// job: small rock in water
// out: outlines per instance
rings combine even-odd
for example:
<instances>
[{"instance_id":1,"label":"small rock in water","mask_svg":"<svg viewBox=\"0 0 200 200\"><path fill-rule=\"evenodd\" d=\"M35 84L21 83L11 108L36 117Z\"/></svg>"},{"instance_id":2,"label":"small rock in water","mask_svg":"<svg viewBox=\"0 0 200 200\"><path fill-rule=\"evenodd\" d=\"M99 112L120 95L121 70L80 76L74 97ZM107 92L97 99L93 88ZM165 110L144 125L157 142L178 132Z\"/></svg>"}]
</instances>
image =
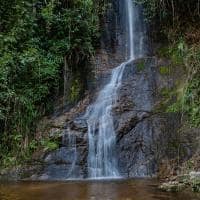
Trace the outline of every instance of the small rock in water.
<instances>
[{"instance_id":1,"label":"small rock in water","mask_svg":"<svg viewBox=\"0 0 200 200\"><path fill-rule=\"evenodd\" d=\"M200 179L200 172L197 172L194 171L190 172L189 176L190 174L190 179L193 179L191 180L196 179Z\"/></svg>"},{"instance_id":2,"label":"small rock in water","mask_svg":"<svg viewBox=\"0 0 200 200\"><path fill-rule=\"evenodd\" d=\"M49 176L47 174L43 174L43 175L39 177L39 180L44 181L49 179Z\"/></svg>"},{"instance_id":3,"label":"small rock in water","mask_svg":"<svg viewBox=\"0 0 200 200\"><path fill-rule=\"evenodd\" d=\"M184 189L185 188L185 184L181 183L180 183L177 181L169 181L171 182L164 183L159 187L161 190L169 192L178 192Z\"/></svg>"}]
</instances>

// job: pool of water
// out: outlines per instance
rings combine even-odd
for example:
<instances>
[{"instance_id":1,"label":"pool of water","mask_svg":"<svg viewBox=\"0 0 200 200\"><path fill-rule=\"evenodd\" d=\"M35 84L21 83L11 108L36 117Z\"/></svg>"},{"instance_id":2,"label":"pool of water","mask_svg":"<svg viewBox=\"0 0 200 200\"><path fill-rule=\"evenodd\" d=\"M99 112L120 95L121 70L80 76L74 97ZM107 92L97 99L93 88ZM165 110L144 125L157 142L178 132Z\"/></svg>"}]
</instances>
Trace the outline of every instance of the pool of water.
<instances>
[{"instance_id":1,"label":"pool of water","mask_svg":"<svg viewBox=\"0 0 200 200\"><path fill-rule=\"evenodd\" d=\"M199 200L200 196L191 192L175 193L168 193L160 191L157 187L157 182L153 180L119 180L111 181L108 180L104 181L80 181L58 182L26 182L4 183L0 183L0 200Z\"/></svg>"}]
</instances>

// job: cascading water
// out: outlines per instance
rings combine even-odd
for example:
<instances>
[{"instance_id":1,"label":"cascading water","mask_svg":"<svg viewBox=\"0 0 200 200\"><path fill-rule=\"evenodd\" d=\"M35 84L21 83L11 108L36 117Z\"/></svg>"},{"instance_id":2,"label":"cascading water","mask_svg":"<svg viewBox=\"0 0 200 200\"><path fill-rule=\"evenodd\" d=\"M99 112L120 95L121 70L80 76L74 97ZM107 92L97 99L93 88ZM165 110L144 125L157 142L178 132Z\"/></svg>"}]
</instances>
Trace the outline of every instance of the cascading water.
<instances>
[{"instance_id":1,"label":"cascading water","mask_svg":"<svg viewBox=\"0 0 200 200\"><path fill-rule=\"evenodd\" d=\"M113 119L112 112L112 108L116 101L118 97L117 92L121 84L124 69L126 65L130 63L135 59L143 56L143 52L144 38L143 36L144 32L139 19L139 7L134 4L132 0L125 0L127 17L126 16L128 35L127 39L128 57L127 61L123 63L112 71L110 81L100 92L94 104L88 107L85 117L87 118L88 132L89 145L88 162L88 176L91 178L106 178L119 177L120 175L118 171L117 162L116 149L115 151L116 136Z\"/></svg>"},{"instance_id":2,"label":"cascading water","mask_svg":"<svg viewBox=\"0 0 200 200\"><path fill-rule=\"evenodd\" d=\"M75 168L76 163L77 159L77 155L76 142L76 136L69 128L67 129L66 129L63 135L62 140L62 144L65 145L68 151L68 159L72 161L71 165L68 171L67 178L68 176L68 179L76 177L75 172L76 169Z\"/></svg>"},{"instance_id":3,"label":"cascading water","mask_svg":"<svg viewBox=\"0 0 200 200\"><path fill-rule=\"evenodd\" d=\"M89 148L88 161L88 167L89 177L95 178L102 177L115 177L119 176L117 168L117 162L115 152L115 132L113 123L112 110L112 106L114 102L117 98L117 90L121 84L121 80L123 72L125 66L125 62L118 67L113 70L111 77L110 83L106 85L100 93L95 103L88 108L87 115L89 116L87 121L88 125Z\"/></svg>"}]
</instances>

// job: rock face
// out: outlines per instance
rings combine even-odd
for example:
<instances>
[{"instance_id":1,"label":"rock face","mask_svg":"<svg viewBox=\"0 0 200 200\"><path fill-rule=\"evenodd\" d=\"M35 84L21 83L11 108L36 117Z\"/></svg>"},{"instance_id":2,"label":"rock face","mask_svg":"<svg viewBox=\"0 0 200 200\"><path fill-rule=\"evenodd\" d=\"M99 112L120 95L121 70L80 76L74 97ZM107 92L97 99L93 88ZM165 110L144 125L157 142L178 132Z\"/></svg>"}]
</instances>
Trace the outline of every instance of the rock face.
<instances>
[{"instance_id":1,"label":"rock face","mask_svg":"<svg viewBox=\"0 0 200 200\"><path fill-rule=\"evenodd\" d=\"M116 128L118 135L118 140L117 147L119 158L119 164L120 172L126 177L143 177L156 175L158 159L159 159L159 146L161 142L160 137L162 137L163 129L167 129L169 125L167 117L161 115L156 112L156 107L160 100L158 92L164 88L166 83L161 78L156 62L156 58L145 58L147 59L138 60L126 67L123 77L123 83L119 93L119 99L114 110L114 115L116 119ZM168 134L163 139L167 141Z\"/></svg>"},{"instance_id":2,"label":"rock face","mask_svg":"<svg viewBox=\"0 0 200 200\"><path fill-rule=\"evenodd\" d=\"M113 112L115 128L117 136L117 156L120 174L124 177L144 177L156 175L158 167L158 160L166 156L167 146L176 134L176 130L178 127L178 122L176 116L163 114L157 111L157 106L160 102L161 99L159 95L160 91L168 85L168 88L172 86L170 78L166 83L165 77L164 80L159 72L159 69L156 58L143 58L135 61L125 67L122 84L118 92L119 95L118 100L113 107ZM62 126L63 136L61 147L57 150L44 156L44 167L41 174L31 177L33 178L42 180L55 179L53 180L62 179L87 178L87 166L88 144L87 125L82 113L78 115L67 122L63 128ZM173 127L176 123L176 128Z\"/></svg>"},{"instance_id":3,"label":"rock face","mask_svg":"<svg viewBox=\"0 0 200 200\"><path fill-rule=\"evenodd\" d=\"M160 127L156 127L158 130L155 130L154 123L154 118L152 117L152 113L155 105L156 77L155 59L146 59L141 61L144 69L140 72L137 68L138 63L136 62L131 64L126 67L123 77L123 83L121 88L119 92L119 99L116 106L115 111L116 125L118 136L118 142L117 146L119 158L119 166L121 173L127 177L146 176L154 174L156 169L155 158L154 146L156 138L156 134L158 134L159 128Z\"/></svg>"},{"instance_id":4,"label":"rock face","mask_svg":"<svg viewBox=\"0 0 200 200\"><path fill-rule=\"evenodd\" d=\"M87 135L86 133L87 129L86 125L83 120L76 120L68 122L63 128L62 139L61 143L60 148L54 151L47 154L43 157L43 167L42 171L38 174L34 174L30 179L43 180L59 180L74 179L79 178L77 179L82 179L86 178L87 174L87 153L88 149L87 144Z\"/></svg>"}]
</instances>

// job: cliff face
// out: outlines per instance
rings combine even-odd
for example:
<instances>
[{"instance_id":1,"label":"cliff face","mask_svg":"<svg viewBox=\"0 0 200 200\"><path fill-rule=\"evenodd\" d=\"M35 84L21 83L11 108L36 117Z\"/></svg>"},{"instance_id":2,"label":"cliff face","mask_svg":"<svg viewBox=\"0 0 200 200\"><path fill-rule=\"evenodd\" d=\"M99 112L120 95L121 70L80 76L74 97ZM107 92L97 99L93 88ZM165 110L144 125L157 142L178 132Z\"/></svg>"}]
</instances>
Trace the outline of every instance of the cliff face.
<instances>
[{"instance_id":1,"label":"cliff face","mask_svg":"<svg viewBox=\"0 0 200 200\"><path fill-rule=\"evenodd\" d=\"M151 57L137 60L126 66L123 76L122 86L119 91L119 97L117 102L113 109L114 122L117 135L117 153L118 157L120 174L124 177L143 177L157 175L160 163L177 157L176 146L180 141L178 130L180 126L180 116L176 114L169 114L161 112L159 108L163 101L162 92L166 88L173 88L174 82L171 78L161 75L159 69L159 63L157 58ZM44 156L43 170L36 176L31 177L38 179L56 179L79 178L87 178L87 164L88 146L87 125L83 116L84 112L76 112L78 114L68 118L65 112L65 116L52 120L52 124L53 128L48 131L54 134L57 132L63 132L63 139L59 149ZM76 141L76 151L72 149L73 144L68 144L71 140L72 134ZM188 147L185 147L185 151L184 156L190 156ZM105 81L108 76L106 72L104 77L101 73L101 80Z\"/></svg>"}]
</instances>

